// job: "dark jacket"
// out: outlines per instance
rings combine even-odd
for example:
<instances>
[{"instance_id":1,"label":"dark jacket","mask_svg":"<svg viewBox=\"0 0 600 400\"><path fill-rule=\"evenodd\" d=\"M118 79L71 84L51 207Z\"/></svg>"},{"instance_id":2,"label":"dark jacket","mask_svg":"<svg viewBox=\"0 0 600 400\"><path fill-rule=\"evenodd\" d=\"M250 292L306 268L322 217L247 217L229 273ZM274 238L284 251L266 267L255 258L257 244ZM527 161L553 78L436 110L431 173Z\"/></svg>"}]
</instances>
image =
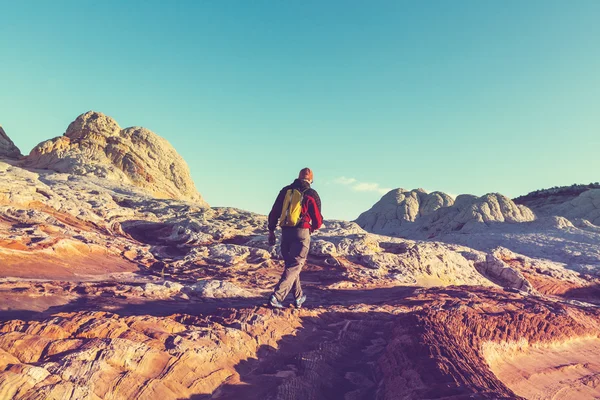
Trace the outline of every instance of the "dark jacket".
<instances>
[{"instance_id":1,"label":"dark jacket","mask_svg":"<svg viewBox=\"0 0 600 400\"><path fill-rule=\"evenodd\" d=\"M297 179L291 184L281 189L273 206L268 218L268 227L269 231L274 231L277 227L282 210L283 204L287 190L291 188L295 188L304 191L301 214L302 218L297 227L300 228L310 229L311 232L320 228L322 224L323 220L321 212L321 202L318 193L310 187L310 183L304 180Z\"/></svg>"}]
</instances>

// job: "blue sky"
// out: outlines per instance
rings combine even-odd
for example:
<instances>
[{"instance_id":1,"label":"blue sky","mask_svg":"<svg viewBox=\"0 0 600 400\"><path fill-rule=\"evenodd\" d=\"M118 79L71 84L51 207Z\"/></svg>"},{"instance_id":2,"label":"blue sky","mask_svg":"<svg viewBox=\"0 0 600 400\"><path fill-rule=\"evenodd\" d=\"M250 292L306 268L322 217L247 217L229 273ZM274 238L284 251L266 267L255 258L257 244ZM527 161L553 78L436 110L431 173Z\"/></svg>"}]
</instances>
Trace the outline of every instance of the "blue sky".
<instances>
[{"instance_id":1,"label":"blue sky","mask_svg":"<svg viewBox=\"0 0 600 400\"><path fill-rule=\"evenodd\" d=\"M122 127L145 126L167 139L186 158L199 191L212 206L232 206L267 214L278 190L291 181L302 167L309 166L316 172L314 186L322 196L324 218L353 219L377 201L386 189L402 187L481 195L493 191L513 197L539 188L600 180L600 22L600 1L475 1L195 1L40 1L2 2L0 32L0 124L25 154L41 141L63 134L69 123L82 113L92 109L114 117Z\"/></svg>"}]
</instances>

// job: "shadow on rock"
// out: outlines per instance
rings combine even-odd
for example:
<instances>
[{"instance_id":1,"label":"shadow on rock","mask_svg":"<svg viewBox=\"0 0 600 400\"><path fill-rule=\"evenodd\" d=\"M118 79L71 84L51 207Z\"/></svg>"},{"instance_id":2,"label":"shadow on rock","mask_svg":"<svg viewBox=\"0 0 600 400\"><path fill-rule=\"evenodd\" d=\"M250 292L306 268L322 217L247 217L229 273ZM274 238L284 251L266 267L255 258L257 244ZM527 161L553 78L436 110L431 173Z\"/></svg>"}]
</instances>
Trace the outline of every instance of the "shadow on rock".
<instances>
[{"instance_id":1,"label":"shadow on rock","mask_svg":"<svg viewBox=\"0 0 600 400\"><path fill-rule=\"evenodd\" d=\"M65 304L50 307L44 311L14 310L0 311L0 321L5 321L13 319L34 320L42 320L54 314L63 312L100 311L110 312L125 316L144 315L163 317L175 314L187 314L195 316L214 314L219 309L267 307L268 296L260 297L195 298L190 299L172 298L159 299L142 297L134 298L100 295L96 296L82 295ZM362 290L330 290L310 287L305 289L308 299L304 307L308 309L317 307L340 306L350 306L363 304L376 305L381 305L400 300L412 294L417 287L399 287ZM291 306L292 299L290 294L285 303Z\"/></svg>"},{"instance_id":2,"label":"shadow on rock","mask_svg":"<svg viewBox=\"0 0 600 400\"><path fill-rule=\"evenodd\" d=\"M600 284L590 286L575 288L568 290L563 296L568 299L581 301L596 304L600 304Z\"/></svg>"},{"instance_id":3,"label":"shadow on rock","mask_svg":"<svg viewBox=\"0 0 600 400\"><path fill-rule=\"evenodd\" d=\"M460 371L448 369L448 356L438 355L422 341L423 327L415 314L394 315L383 312L325 312L315 317L302 317L302 327L295 334L282 337L276 348L268 345L261 346L255 357L239 362L236 368L237 375L233 375L213 393L191 396L195 400L222 399L274 400L285 399L343 400L392 399L520 399L494 376L476 349L467 347L471 361L478 362Z\"/></svg>"}]
</instances>

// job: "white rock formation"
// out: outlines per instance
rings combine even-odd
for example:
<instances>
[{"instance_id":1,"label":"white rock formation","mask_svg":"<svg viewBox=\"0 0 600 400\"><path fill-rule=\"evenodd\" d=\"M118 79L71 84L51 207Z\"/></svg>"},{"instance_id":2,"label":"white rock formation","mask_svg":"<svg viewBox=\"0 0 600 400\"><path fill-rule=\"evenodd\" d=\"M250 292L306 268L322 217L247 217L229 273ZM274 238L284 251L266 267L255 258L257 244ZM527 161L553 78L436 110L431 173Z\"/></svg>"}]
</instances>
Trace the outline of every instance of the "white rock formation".
<instances>
[{"instance_id":1,"label":"white rock formation","mask_svg":"<svg viewBox=\"0 0 600 400\"><path fill-rule=\"evenodd\" d=\"M410 191L401 188L390 191L386 194L369 210L361 214L356 221L363 229L372 232L384 234L399 234L406 230L407 226L416 221L420 217L432 214L438 209L451 206L454 202L451 196L441 192L434 192L429 194L422 189L417 189Z\"/></svg>"},{"instance_id":2,"label":"white rock formation","mask_svg":"<svg viewBox=\"0 0 600 400\"><path fill-rule=\"evenodd\" d=\"M571 201L555 205L555 215L549 217L546 212L539 218L526 206L516 204L511 200L499 194L490 194L480 197L465 195L458 196L452 206L439 208L429 215L417 217L414 222L398 218L394 212L385 213L383 205L387 204L390 210L391 199L382 200L368 212L362 214L357 223L369 222L363 226L367 230L384 235L399 236L409 239L427 239L450 244L456 244L487 253L499 247L503 247L521 255L559 264L569 270L593 276L600 276L600 228L586 218L596 221L599 190L589 190ZM352 244L351 248L357 248L356 253L368 254L366 247L360 241ZM351 240L347 236L342 242ZM570 220L560 214L570 216Z\"/></svg>"},{"instance_id":3,"label":"white rock formation","mask_svg":"<svg viewBox=\"0 0 600 400\"><path fill-rule=\"evenodd\" d=\"M13 158L17 158L21 157L21 151L16 147L12 141L7 135L0 125L0 157Z\"/></svg>"},{"instance_id":4,"label":"white rock formation","mask_svg":"<svg viewBox=\"0 0 600 400\"><path fill-rule=\"evenodd\" d=\"M68 128L64 135L41 143L33 149L24 162L25 166L38 169L49 169L59 172L87 176L93 176L119 182L129 183L141 188L155 197L185 200L208 206L197 191L191 178L188 166L172 146L164 139L144 128L136 127L121 129L115 120L98 112L91 111L79 116Z\"/></svg>"},{"instance_id":5,"label":"white rock formation","mask_svg":"<svg viewBox=\"0 0 600 400\"><path fill-rule=\"evenodd\" d=\"M494 282L503 286L526 292L533 292L533 287L517 269L511 267L495 255L489 253L486 257L485 261L481 262L475 264L477 269L481 274Z\"/></svg>"},{"instance_id":6,"label":"white rock formation","mask_svg":"<svg viewBox=\"0 0 600 400\"><path fill-rule=\"evenodd\" d=\"M491 193L478 198L471 196L458 196L457 203L453 206L441 209L427 219L422 221L420 228L432 235L457 231L464 233L481 231L491 223L516 223L529 222L535 220L535 214L525 206L515 204L512 200L498 193Z\"/></svg>"},{"instance_id":7,"label":"white rock formation","mask_svg":"<svg viewBox=\"0 0 600 400\"><path fill-rule=\"evenodd\" d=\"M464 233L479 231L486 228L489 223L504 222L515 223L533 221L535 217L534 213L525 206L517 205L510 199L500 194L494 193L479 197L468 195L458 196L455 202L450 196L440 192L427 193L421 189L408 192L403 189L396 189L383 196L381 200L368 211L360 215L356 222L364 229L370 232L389 235L397 235L415 238L427 238L444 233L460 231Z\"/></svg>"},{"instance_id":8,"label":"white rock formation","mask_svg":"<svg viewBox=\"0 0 600 400\"><path fill-rule=\"evenodd\" d=\"M600 189L591 189L579 195L579 196L572 200L557 206L550 210L550 213L565 217L571 220L578 219L583 219L587 220L596 226L600 226Z\"/></svg>"}]
</instances>

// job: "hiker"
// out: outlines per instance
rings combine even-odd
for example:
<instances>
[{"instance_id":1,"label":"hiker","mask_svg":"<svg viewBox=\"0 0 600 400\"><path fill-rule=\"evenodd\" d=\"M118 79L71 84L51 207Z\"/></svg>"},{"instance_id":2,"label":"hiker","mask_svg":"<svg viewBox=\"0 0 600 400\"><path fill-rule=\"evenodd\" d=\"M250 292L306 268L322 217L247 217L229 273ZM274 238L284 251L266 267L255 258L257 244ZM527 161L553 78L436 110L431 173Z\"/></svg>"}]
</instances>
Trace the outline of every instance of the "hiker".
<instances>
[{"instance_id":1,"label":"hiker","mask_svg":"<svg viewBox=\"0 0 600 400\"><path fill-rule=\"evenodd\" d=\"M283 302L293 287L296 307L300 308L306 299L306 295L303 294L300 281L300 273L309 251L310 245L310 234L321 227L322 223L321 204L318 194L311 186L313 179L313 172L308 168L303 168L300 172L298 178L292 184L285 187L280 191L268 217L269 244L274 245L276 241L275 230L278 225L282 227L281 242L280 246L285 265L284 271L269 300L269 304L276 308L283 308Z\"/></svg>"}]
</instances>

